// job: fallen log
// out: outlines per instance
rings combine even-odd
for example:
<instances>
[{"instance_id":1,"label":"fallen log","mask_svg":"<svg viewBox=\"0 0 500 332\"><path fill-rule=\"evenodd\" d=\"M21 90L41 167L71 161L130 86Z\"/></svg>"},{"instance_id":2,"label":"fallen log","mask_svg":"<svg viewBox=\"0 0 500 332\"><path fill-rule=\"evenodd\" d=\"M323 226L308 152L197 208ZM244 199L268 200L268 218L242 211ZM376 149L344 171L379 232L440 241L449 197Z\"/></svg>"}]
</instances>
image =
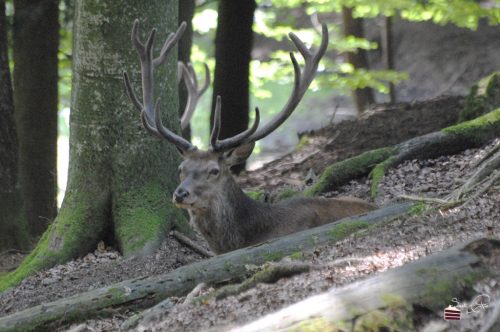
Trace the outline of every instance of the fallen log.
<instances>
[{"instance_id":1,"label":"fallen log","mask_svg":"<svg viewBox=\"0 0 500 332\"><path fill-rule=\"evenodd\" d=\"M268 315L249 324L230 330L235 332L280 331L326 331L349 330L355 331L404 330L415 330L414 320L417 307L419 312L431 312L443 318L443 310L451 304L452 298L457 298L460 302L472 298L474 284L487 277L500 278L500 241L496 239L479 239L464 245L457 246L374 276L310 298ZM227 326L213 329L217 331L228 330Z\"/></svg>"},{"instance_id":2,"label":"fallen log","mask_svg":"<svg viewBox=\"0 0 500 332\"><path fill-rule=\"evenodd\" d=\"M202 282L214 285L231 280L243 279L248 273L246 264L260 265L268 261L276 261L286 256L300 253L328 243L334 243L357 231L394 218L407 213L414 204L403 203L389 206L376 210L364 215L347 218L336 222L264 242L261 244L231 252L179 268L166 274L147 278L128 280L105 287L49 303L40 305L0 318L0 331L26 331L47 330L47 326L51 323L72 322L88 319L97 314L101 314L104 308L121 306L139 308L149 307L171 296L183 296L190 292L195 286Z\"/></svg>"}]
</instances>

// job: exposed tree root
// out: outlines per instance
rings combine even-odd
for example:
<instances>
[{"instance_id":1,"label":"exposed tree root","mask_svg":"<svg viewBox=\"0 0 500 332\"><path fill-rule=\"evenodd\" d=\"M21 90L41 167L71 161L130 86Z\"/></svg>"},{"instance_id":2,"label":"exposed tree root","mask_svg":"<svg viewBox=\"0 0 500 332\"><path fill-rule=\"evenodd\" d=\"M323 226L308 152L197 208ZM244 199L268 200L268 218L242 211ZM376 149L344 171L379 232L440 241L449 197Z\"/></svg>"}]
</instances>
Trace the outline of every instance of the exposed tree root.
<instances>
[{"instance_id":1,"label":"exposed tree root","mask_svg":"<svg viewBox=\"0 0 500 332\"><path fill-rule=\"evenodd\" d=\"M174 229L171 233L173 237L177 239L178 241L187 246L196 252L203 256L208 258L216 256L213 254L215 253L210 252L183 234L175 230Z\"/></svg>"},{"instance_id":2,"label":"exposed tree root","mask_svg":"<svg viewBox=\"0 0 500 332\"><path fill-rule=\"evenodd\" d=\"M334 164L326 168L317 182L304 192L304 196L314 196L334 189L347 183L353 179L368 175L372 178L371 195L375 197L378 190L378 185L386 170L396 166L407 160L434 158L443 155L457 153L469 148L478 147L500 136L500 108L473 120L449 127L440 131L413 138L394 146L368 151L360 155Z\"/></svg>"}]
</instances>

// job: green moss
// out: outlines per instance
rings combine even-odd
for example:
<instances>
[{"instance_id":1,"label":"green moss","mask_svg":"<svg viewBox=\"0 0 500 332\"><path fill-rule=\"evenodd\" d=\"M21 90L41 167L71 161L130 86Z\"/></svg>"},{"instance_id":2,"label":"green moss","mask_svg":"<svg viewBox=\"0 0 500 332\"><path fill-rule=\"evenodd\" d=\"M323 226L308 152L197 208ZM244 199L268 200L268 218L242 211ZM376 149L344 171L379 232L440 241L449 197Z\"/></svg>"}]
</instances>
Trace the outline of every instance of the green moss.
<instances>
[{"instance_id":1,"label":"green moss","mask_svg":"<svg viewBox=\"0 0 500 332\"><path fill-rule=\"evenodd\" d=\"M296 147L297 152L298 151L302 149L305 146L309 145L310 141L310 139L307 135L303 135L300 139Z\"/></svg>"},{"instance_id":2,"label":"green moss","mask_svg":"<svg viewBox=\"0 0 500 332\"><path fill-rule=\"evenodd\" d=\"M341 240L342 239L359 230L367 228L371 225L365 221L359 220L351 220L353 221L348 221L338 224L333 228L329 232L330 237L335 241Z\"/></svg>"},{"instance_id":3,"label":"green moss","mask_svg":"<svg viewBox=\"0 0 500 332\"><path fill-rule=\"evenodd\" d=\"M6 289L16 285L26 277L46 268L65 262L73 258L86 253L94 249L99 241L103 236L107 228L108 216L106 212L109 204L108 196L105 192L93 195L85 194L81 190L78 195L68 191L63 207L57 218L42 236L35 248L23 261L19 267L14 271L0 278L0 292Z\"/></svg>"},{"instance_id":4,"label":"green moss","mask_svg":"<svg viewBox=\"0 0 500 332\"><path fill-rule=\"evenodd\" d=\"M488 137L493 136L500 136L500 107L490 112L475 119L452 126L446 128L442 130L445 134L460 135L468 137L472 137L481 142L485 141Z\"/></svg>"},{"instance_id":5,"label":"green moss","mask_svg":"<svg viewBox=\"0 0 500 332\"><path fill-rule=\"evenodd\" d=\"M409 313L410 310L406 307L401 307L399 308L383 309L371 311L359 317L355 322L353 331L357 332L374 331L407 331L414 330L414 328L411 315Z\"/></svg>"},{"instance_id":6,"label":"green moss","mask_svg":"<svg viewBox=\"0 0 500 332\"><path fill-rule=\"evenodd\" d=\"M344 331L348 329L353 324L346 322L332 322L323 317L319 317L317 318L312 318L302 321L295 326L291 327L286 330L288 332L307 332L328 331Z\"/></svg>"},{"instance_id":7,"label":"green moss","mask_svg":"<svg viewBox=\"0 0 500 332\"><path fill-rule=\"evenodd\" d=\"M398 308L407 306L408 304L405 299L401 296L396 294L382 294L381 298L384 305L384 307L394 308Z\"/></svg>"},{"instance_id":8,"label":"green moss","mask_svg":"<svg viewBox=\"0 0 500 332\"><path fill-rule=\"evenodd\" d=\"M288 256L291 260L302 260L304 257L304 253L299 251L293 253Z\"/></svg>"},{"instance_id":9,"label":"green moss","mask_svg":"<svg viewBox=\"0 0 500 332\"><path fill-rule=\"evenodd\" d=\"M127 256L139 253L147 253L165 238L168 231L172 228L174 224L182 226L186 218L182 211L173 205L166 197L163 189L159 184L153 183L137 189L129 191L125 193L121 193L114 198L114 203L115 237L119 244L122 253Z\"/></svg>"},{"instance_id":10,"label":"green moss","mask_svg":"<svg viewBox=\"0 0 500 332\"><path fill-rule=\"evenodd\" d=\"M378 186L380 182L385 174L386 170L391 167L394 163L396 159L396 156L392 156L390 157L384 161L376 165L372 170L370 174L370 176L372 180L370 192L371 192L371 196L372 198L376 198L378 194Z\"/></svg>"},{"instance_id":11,"label":"green moss","mask_svg":"<svg viewBox=\"0 0 500 332\"><path fill-rule=\"evenodd\" d=\"M428 206L427 204L422 202L418 202L411 206L408 212L411 215L422 215L424 212L428 210Z\"/></svg>"},{"instance_id":12,"label":"green moss","mask_svg":"<svg viewBox=\"0 0 500 332\"><path fill-rule=\"evenodd\" d=\"M259 201L263 201L263 199L264 193L260 191L245 191L245 194L254 200Z\"/></svg>"},{"instance_id":13,"label":"green moss","mask_svg":"<svg viewBox=\"0 0 500 332\"><path fill-rule=\"evenodd\" d=\"M464 108L459 115L459 122L469 121L482 115L496 108L500 107L500 73L496 72L482 79L472 87L466 99Z\"/></svg>"},{"instance_id":14,"label":"green moss","mask_svg":"<svg viewBox=\"0 0 500 332\"><path fill-rule=\"evenodd\" d=\"M304 196L309 197L314 196L332 189L343 184L352 179L363 176L369 173L374 166L386 160L394 154L395 150L393 147L386 147L365 152L357 156L334 164L326 168L316 183L304 192Z\"/></svg>"},{"instance_id":15,"label":"green moss","mask_svg":"<svg viewBox=\"0 0 500 332\"><path fill-rule=\"evenodd\" d=\"M422 269L417 272L420 277L429 281L420 294L420 302L424 305L434 310L439 310L447 306L451 298L455 297L465 289L470 289L476 282L484 277L484 275L480 273L472 271L450 279L444 280L440 274L438 269L434 268L430 268L428 269Z\"/></svg>"},{"instance_id":16,"label":"green moss","mask_svg":"<svg viewBox=\"0 0 500 332\"><path fill-rule=\"evenodd\" d=\"M285 253L284 252L279 250L280 251L270 252L269 252L262 254L263 257L266 262L269 261L277 261L285 257Z\"/></svg>"},{"instance_id":17,"label":"green moss","mask_svg":"<svg viewBox=\"0 0 500 332\"><path fill-rule=\"evenodd\" d=\"M278 195L278 200L282 200L293 197L299 194L300 194L300 192L289 187L285 187Z\"/></svg>"}]
</instances>

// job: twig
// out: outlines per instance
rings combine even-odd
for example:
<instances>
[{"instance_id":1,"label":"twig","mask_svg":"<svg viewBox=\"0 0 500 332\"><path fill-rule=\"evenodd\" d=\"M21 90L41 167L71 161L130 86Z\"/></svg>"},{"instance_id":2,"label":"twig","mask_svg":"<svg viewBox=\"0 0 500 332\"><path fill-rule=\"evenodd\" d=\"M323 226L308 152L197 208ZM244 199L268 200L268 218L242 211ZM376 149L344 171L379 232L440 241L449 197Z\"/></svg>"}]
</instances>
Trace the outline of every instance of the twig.
<instances>
[{"instance_id":1,"label":"twig","mask_svg":"<svg viewBox=\"0 0 500 332\"><path fill-rule=\"evenodd\" d=\"M441 204L449 204L450 202L449 200L436 198L424 197L415 196L409 195L400 195L397 197L404 199L415 201L424 202L434 203Z\"/></svg>"},{"instance_id":2,"label":"twig","mask_svg":"<svg viewBox=\"0 0 500 332\"><path fill-rule=\"evenodd\" d=\"M24 251L16 249L10 249L6 250L0 253L0 257L7 254L13 253L17 253L25 255L29 253L29 252Z\"/></svg>"},{"instance_id":3,"label":"twig","mask_svg":"<svg viewBox=\"0 0 500 332\"><path fill-rule=\"evenodd\" d=\"M192 249L196 252L208 258L216 256L212 253L213 252L208 251L201 246L190 239L186 236L179 232L175 230L174 229L171 233L173 237L183 244L186 245Z\"/></svg>"}]
</instances>

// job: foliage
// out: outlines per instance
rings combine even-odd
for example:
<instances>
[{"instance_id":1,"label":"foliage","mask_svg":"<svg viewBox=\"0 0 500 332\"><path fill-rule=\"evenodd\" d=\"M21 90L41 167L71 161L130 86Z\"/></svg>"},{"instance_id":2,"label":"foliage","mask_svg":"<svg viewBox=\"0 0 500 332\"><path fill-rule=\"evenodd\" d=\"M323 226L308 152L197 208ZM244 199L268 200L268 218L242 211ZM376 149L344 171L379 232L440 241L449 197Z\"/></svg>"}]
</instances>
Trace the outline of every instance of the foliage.
<instances>
[{"instance_id":1,"label":"foliage","mask_svg":"<svg viewBox=\"0 0 500 332\"><path fill-rule=\"evenodd\" d=\"M389 16L399 15L404 19L412 21L426 21L430 20L437 24L443 25L449 23L462 27L472 29L476 29L481 18L486 18L491 25L500 24L500 10L499 5L482 3L475 0L368 0L272 0L274 1L263 0L262 3L267 4L272 3L272 6L278 8L285 8L305 6L308 14L325 12L340 12L343 6L354 8L354 15L357 17L376 17L380 15Z\"/></svg>"}]
</instances>

